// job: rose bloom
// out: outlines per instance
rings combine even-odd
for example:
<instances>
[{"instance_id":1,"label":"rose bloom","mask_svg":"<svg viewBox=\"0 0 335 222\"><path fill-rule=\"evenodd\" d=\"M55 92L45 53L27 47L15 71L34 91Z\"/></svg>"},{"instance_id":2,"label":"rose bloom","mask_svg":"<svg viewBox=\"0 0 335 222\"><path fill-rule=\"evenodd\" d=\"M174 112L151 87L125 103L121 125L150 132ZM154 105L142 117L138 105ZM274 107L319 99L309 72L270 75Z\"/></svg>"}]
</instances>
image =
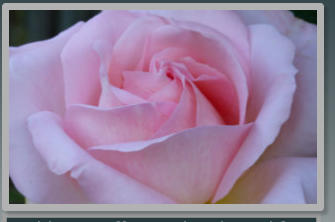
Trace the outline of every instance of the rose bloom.
<instances>
[{"instance_id":1,"label":"rose bloom","mask_svg":"<svg viewBox=\"0 0 335 222\"><path fill-rule=\"evenodd\" d=\"M170 203L281 203L285 204L316 203L316 78L316 26L295 18L290 11L104 11L85 23L80 22L51 39L10 48L10 176L18 190L32 203L155 203L159 204Z\"/></svg>"}]
</instances>

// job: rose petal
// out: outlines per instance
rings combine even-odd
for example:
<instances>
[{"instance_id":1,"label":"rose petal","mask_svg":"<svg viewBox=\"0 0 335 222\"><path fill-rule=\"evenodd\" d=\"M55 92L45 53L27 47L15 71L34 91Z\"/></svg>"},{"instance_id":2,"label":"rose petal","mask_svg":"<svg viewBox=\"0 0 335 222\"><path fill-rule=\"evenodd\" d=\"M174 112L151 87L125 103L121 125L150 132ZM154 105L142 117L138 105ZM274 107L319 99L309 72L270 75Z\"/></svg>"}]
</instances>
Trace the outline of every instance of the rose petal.
<instances>
[{"instance_id":1,"label":"rose petal","mask_svg":"<svg viewBox=\"0 0 335 222\"><path fill-rule=\"evenodd\" d=\"M174 133L185 129L195 127L196 121L196 117L194 111L196 108L196 103L194 95L192 88L188 84L183 81L183 90L179 102L169 117L169 118L158 130L154 135L154 137L159 137L164 136L168 134Z\"/></svg>"},{"instance_id":2,"label":"rose petal","mask_svg":"<svg viewBox=\"0 0 335 222\"><path fill-rule=\"evenodd\" d=\"M316 158L277 158L258 163L249 170L240 178L231 191L225 198L219 201L219 203L228 204L298 204L316 204L317 199L317 165Z\"/></svg>"},{"instance_id":3,"label":"rose petal","mask_svg":"<svg viewBox=\"0 0 335 222\"><path fill-rule=\"evenodd\" d=\"M100 40L96 40L93 44L93 48L98 55L100 60L99 74L102 90L99 100L99 107L104 108L113 108L126 105L132 105L146 102L145 100L127 91L121 89L112 85L109 80L108 73L110 60L112 49L108 42Z\"/></svg>"},{"instance_id":4,"label":"rose petal","mask_svg":"<svg viewBox=\"0 0 335 222\"><path fill-rule=\"evenodd\" d=\"M276 10L278 11L243 11L239 12L244 20L249 24L264 23L273 25L294 42L297 50L294 63L298 70L296 78L297 86L291 113L290 118L281 129L281 132L275 143L268 150L265 154L264 158L270 158L273 156L316 156L317 144L316 146L317 112L317 40L317 34L316 25L308 23L300 19L294 17L292 13L288 11Z\"/></svg>"},{"instance_id":5,"label":"rose petal","mask_svg":"<svg viewBox=\"0 0 335 222\"><path fill-rule=\"evenodd\" d=\"M163 195L108 166L96 160L89 155L70 138L65 132L62 126L63 125L59 117L53 113L49 112L39 112L29 117L28 125L36 148L47 163L50 170L56 174L63 174L67 173L71 178L75 179L82 190L92 203L128 203L173 203L173 201Z\"/></svg>"},{"instance_id":6,"label":"rose petal","mask_svg":"<svg viewBox=\"0 0 335 222\"><path fill-rule=\"evenodd\" d=\"M250 64L250 49L249 45L246 45L243 49L238 46L234 45L234 40L232 43L231 41L227 36L223 35L219 32L216 30L212 29L207 26L200 25L199 23L194 23L186 22L182 21L184 22L176 22L177 25L187 30L190 30L198 32L207 37L216 41L220 42L224 40L224 42L228 43L230 45L229 50L234 56L234 60L235 58L242 69L248 82L249 80ZM246 33L245 38L248 38L248 33Z\"/></svg>"},{"instance_id":7,"label":"rose petal","mask_svg":"<svg viewBox=\"0 0 335 222\"><path fill-rule=\"evenodd\" d=\"M177 103L179 102L182 92L182 85L179 80L175 79L159 90L151 95L148 99L148 101L155 102L163 101Z\"/></svg>"},{"instance_id":8,"label":"rose petal","mask_svg":"<svg viewBox=\"0 0 335 222\"><path fill-rule=\"evenodd\" d=\"M99 96L101 92L101 88L99 78L99 58L93 47L94 42L98 40L105 41L112 45L112 47L126 29L136 18L136 16L126 11L121 11L112 10L108 11L104 11L88 21L83 28L70 39L66 45L61 55L64 72L65 90L66 104L84 104L97 105L99 100Z\"/></svg>"},{"instance_id":9,"label":"rose petal","mask_svg":"<svg viewBox=\"0 0 335 222\"><path fill-rule=\"evenodd\" d=\"M147 98L149 97L160 89L167 85L171 80L166 75L162 74L146 72L138 71L125 71L123 74L124 79L123 84L123 89L124 89L134 94L142 97L143 98Z\"/></svg>"},{"instance_id":10,"label":"rose petal","mask_svg":"<svg viewBox=\"0 0 335 222\"><path fill-rule=\"evenodd\" d=\"M132 177L176 200L180 203L205 203L210 199L214 192L219 181L220 177L230 162L232 157L249 131L250 125L244 125L242 126L221 126L201 127L189 129L182 132L154 140L123 144L116 144L111 146L93 147L91 150L92 155L96 158Z\"/></svg>"},{"instance_id":11,"label":"rose petal","mask_svg":"<svg viewBox=\"0 0 335 222\"><path fill-rule=\"evenodd\" d=\"M281 32L282 34L287 35L289 32L290 26L297 22L298 20L303 21L295 18L292 12L284 10L236 10L237 15L238 14L245 24L249 25L258 24L268 24L273 26Z\"/></svg>"},{"instance_id":12,"label":"rose petal","mask_svg":"<svg viewBox=\"0 0 335 222\"><path fill-rule=\"evenodd\" d=\"M149 69L150 72L155 73L159 73L159 72L161 68L162 64L171 62L175 62L179 60L181 58L188 56L188 49L170 47L170 48L163 49L154 54L150 60ZM141 62L146 63L144 62L148 63L148 61L144 61L144 60Z\"/></svg>"},{"instance_id":13,"label":"rose petal","mask_svg":"<svg viewBox=\"0 0 335 222\"><path fill-rule=\"evenodd\" d=\"M240 17L236 13L232 11L224 10L151 10L150 13L181 21L186 28L186 22L194 22L195 25L188 24L187 27L200 32L208 34L214 31L207 29L210 28L223 34L229 38L233 43L234 45L245 58L249 58L250 54L249 44L248 39L248 28L244 24ZM202 24L204 26L199 26L198 24ZM179 25L183 25L180 23L176 23ZM207 27L206 31L203 27Z\"/></svg>"},{"instance_id":14,"label":"rose petal","mask_svg":"<svg viewBox=\"0 0 335 222\"><path fill-rule=\"evenodd\" d=\"M195 109L196 115L196 126L215 125L223 125L224 123L223 119L222 118L217 111L213 106L194 84L192 84L192 87L195 95L196 105L196 111Z\"/></svg>"},{"instance_id":15,"label":"rose petal","mask_svg":"<svg viewBox=\"0 0 335 222\"><path fill-rule=\"evenodd\" d=\"M224 197L232 187L235 182L242 174L247 169L257 160L264 151L276 138L283 123L288 119L295 89L295 76L296 70L293 65L294 53L294 45L287 38L283 36L270 26L266 25L252 25L250 28L251 52L251 63L252 67L251 78L251 95L248 107L248 121L255 121L255 125L251 130L248 137L235 157L224 176L213 200L215 202Z\"/></svg>"},{"instance_id":16,"label":"rose petal","mask_svg":"<svg viewBox=\"0 0 335 222\"><path fill-rule=\"evenodd\" d=\"M137 70L138 63L139 63L145 52L145 45L149 40L150 33L154 31L157 28L164 24L162 20L157 17L149 16L145 16L138 19L132 24L129 26L116 43L111 57L109 75L110 80L112 84L117 86L121 86L122 82L122 72L129 70Z\"/></svg>"},{"instance_id":17,"label":"rose petal","mask_svg":"<svg viewBox=\"0 0 335 222\"><path fill-rule=\"evenodd\" d=\"M182 58L181 62L186 65L187 69L191 72L195 79L193 80L196 85L200 90L206 97L214 106L223 118L226 124L234 124L238 123L239 115L239 104L238 99L235 88L231 81L223 74L212 68L207 65L199 63L192 59L193 58Z\"/></svg>"},{"instance_id":18,"label":"rose petal","mask_svg":"<svg viewBox=\"0 0 335 222\"><path fill-rule=\"evenodd\" d=\"M22 47L12 48L10 50L9 73L10 71L10 117L10 137L9 160L9 174L17 189L30 201L34 203L87 203L87 199L81 192L76 189L76 185L72 181L65 177L55 175L48 170L45 163L33 146L30 135L26 126L26 118L31 114L40 110L50 110L58 113L62 115L64 111L63 73L61 68L60 53L68 39L82 27L82 23L79 23L49 40L38 43L32 45L28 44Z\"/></svg>"},{"instance_id":19,"label":"rose petal","mask_svg":"<svg viewBox=\"0 0 335 222\"><path fill-rule=\"evenodd\" d=\"M143 104L134 105L111 109L104 109L82 105L72 105L68 107L64 120L67 133L81 146L85 148L92 146L111 144L141 140L143 140L151 138L160 126L168 117L159 110L166 109L166 104L162 109L162 104L143 103ZM171 104L171 110L175 107Z\"/></svg>"},{"instance_id":20,"label":"rose petal","mask_svg":"<svg viewBox=\"0 0 335 222\"><path fill-rule=\"evenodd\" d=\"M176 26L166 25L159 28L152 33L151 40L143 60L146 61L150 61L150 58L158 52L167 48L183 48L186 53L191 57L198 62L205 64L214 68L221 72L226 74L230 81L232 81L237 92L239 104L239 123L243 123L245 116L246 106L248 98L248 90L246 73L243 70L230 43L224 37L219 41L215 39L208 38L200 33L188 30ZM149 67L149 62L148 64L144 67Z\"/></svg>"},{"instance_id":21,"label":"rose petal","mask_svg":"<svg viewBox=\"0 0 335 222\"><path fill-rule=\"evenodd\" d=\"M99 100L99 107L102 108L115 108L120 106L129 105L134 105L143 103L147 103L148 101L138 96L133 94L128 91L121 89L111 85L107 85L103 87L103 90Z\"/></svg>"},{"instance_id":22,"label":"rose petal","mask_svg":"<svg viewBox=\"0 0 335 222\"><path fill-rule=\"evenodd\" d=\"M224 78L226 81L230 81L229 80L225 74L221 73L212 67L208 66L208 65L200 63L194 60L193 58L189 57L186 54L186 56L180 59L179 59L181 63L183 63L191 73L195 80L204 75L206 76L215 77L220 77Z\"/></svg>"}]
</instances>

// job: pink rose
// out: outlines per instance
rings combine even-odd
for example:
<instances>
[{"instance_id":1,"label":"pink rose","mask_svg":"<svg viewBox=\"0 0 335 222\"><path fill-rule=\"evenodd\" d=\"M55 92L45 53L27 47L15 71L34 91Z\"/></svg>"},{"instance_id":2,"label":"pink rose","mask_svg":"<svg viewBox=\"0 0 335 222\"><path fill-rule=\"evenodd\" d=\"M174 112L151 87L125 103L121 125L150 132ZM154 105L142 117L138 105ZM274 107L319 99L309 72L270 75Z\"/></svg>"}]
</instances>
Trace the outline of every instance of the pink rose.
<instances>
[{"instance_id":1,"label":"pink rose","mask_svg":"<svg viewBox=\"0 0 335 222\"><path fill-rule=\"evenodd\" d=\"M294 203L316 203L316 26L297 19L288 11L155 11L148 12L104 11L85 23L81 22L48 40L10 48L10 175L17 188L33 203Z\"/></svg>"}]
</instances>

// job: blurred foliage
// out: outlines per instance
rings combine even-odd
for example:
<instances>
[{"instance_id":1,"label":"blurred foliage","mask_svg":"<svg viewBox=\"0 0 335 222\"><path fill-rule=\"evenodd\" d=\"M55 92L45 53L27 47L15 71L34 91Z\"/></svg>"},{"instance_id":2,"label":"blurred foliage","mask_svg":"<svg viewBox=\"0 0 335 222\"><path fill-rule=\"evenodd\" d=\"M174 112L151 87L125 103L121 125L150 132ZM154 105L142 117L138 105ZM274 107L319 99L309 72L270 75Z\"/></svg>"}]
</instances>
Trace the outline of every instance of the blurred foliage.
<instances>
[{"instance_id":1,"label":"blurred foliage","mask_svg":"<svg viewBox=\"0 0 335 222\"><path fill-rule=\"evenodd\" d=\"M12 204L24 204L25 202L25 198L18 192L13 183L11 179L10 178L9 185L9 203Z\"/></svg>"},{"instance_id":2,"label":"blurred foliage","mask_svg":"<svg viewBox=\"0 0 335 222\"><path fill-rule=\"evenodd\" d=\"M79 21L86 21L98 13L100 11L89 10L91 11L83 10L14 10L16 11L11 10L9 13L9 46L18 46L30 42L42 40L50 38L56 35L60 32L66 29Z\"/></svg>"},{"instance_id":3,"label":"blurred foliage","mask_svg":"<svg viewBox=\"0 0 335 222\"><path fill-rule=\"evenodd\" d=\"M316 24L317 24L317 11L315 10L295 10L291 11L293 12L295 16L311 23Z\"/></svg>"},{"instance_id":4,"label":"blurred foliage","mask_svg":"<svg viewBox=\"0 0 335 222\"><path fill-rule=\"evenodd\" d=\"M79 21L86 21L98 13L100 11L68 10L59 11L55 10L16 10L14 11L10 11L9 16L9 46L18 46L29 42L47 39L52 37ZM317 11L311 10L294 10L293 12L295 16L305 20L306 21L316 24L317 20ZM10 179L9 194L9 200L10 204L25 204L25 199L16 189L11 180Z\"/></svg>"},{"instance_id":5,"label":"blurred foliage","mask_svg":"<svg viewBox=\"0 0 335 222\"><path fill-rule=\"evenodd\" d=\"M11 10L9 14L10 23L9 38L9 42L10 46L16 46L24 44L28 42L37 41L50 38L74 24L79 21L86 21L98 13L100 11L96 11L90 10L91 11L81 10L14 10L16 11ZM317 20L317 10L293 10L294 15L309 22L316 24Z\"/></svg>"}]
</instances>

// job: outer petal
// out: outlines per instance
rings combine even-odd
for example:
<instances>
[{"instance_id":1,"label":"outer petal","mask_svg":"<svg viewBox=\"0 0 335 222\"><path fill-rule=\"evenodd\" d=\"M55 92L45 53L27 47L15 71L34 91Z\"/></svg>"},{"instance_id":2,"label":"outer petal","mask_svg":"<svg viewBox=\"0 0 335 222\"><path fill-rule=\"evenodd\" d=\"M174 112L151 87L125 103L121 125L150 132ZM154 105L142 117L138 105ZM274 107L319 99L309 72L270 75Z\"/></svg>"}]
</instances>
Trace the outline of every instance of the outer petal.
<instances>
[{"instance_id":1,"label":"outer petal","mask_svg":"<svg viewBox=\"0 0 335 222\"><path fill-rule=\"evenodd\" d=\"M222 200L218 203L233 204L257 204L261 203L266 204L316 204L317 182L316 158L276 158L258 163L249 170L238 181L230 193Z\"/></svg>"},{"instance_id":2,"label":"outer petal","mask_svg":"<svg viewBox=\"0 0 335 222\"><path fill-rule=\"evenodd\" d=\"M251 77L251 97L248 105L247 120L256 122L248 137L233 160L224 176L215 196L213 201L215 202L224 197L244 171L254 164L268 146L273 143L278 134L283 123L288 119L295 89L295 77L296 70L293 65L294 51L294 44L270 26L266 25L254 25L250 27L251 49L252 55L251 64L252 68Z\"/></svg>"},{"instance_id":3,"label":"outer petal","mask_svg":"<svg viewBox=\"0 0 335 222\"><path fill-rule=\"evenodd\" d=\"M243 10L239 11L236 11L245 24L249 25L258 24L269 24L273 26L279 30L282 34L289 34L289 30L292 25L298 21L302 22L302 20L295 18L292 12L283 10Z\"/></svg>"},{"instance_id":4,"label":"outer petal","mask_svg":"<svg viewBox=\"0 0 335 222\"><path fill-rule=\"evenodd\" d=\"M221 33L228 37L233 43L234 45L244 57L244 59L249 58L250 53L249 48L248 33L248 29L245 25L241 19L235 12L226 10L151 10L150 13L181 21L198 23L211 28L216 31ZM187 26L191 28L199 31L199 26ZM210 30L205 31L201 28L200 31L208 34Z\"/></svg>"},{"instance_id":5,"label":"outer petal","mask_svg":"<svg viewBox=\"0 0 335 222\"><path fill-rule=\"evenodd\" d=\"M66 104L84 104L97 105L99 100L101 89L99 78L99 68L100 66L98 54L94 51L93 44L98 41L108 42L112 47L126 29L136 18L133 14L123 11L110 10L112 11L104 11L88 21L82 29L72 37L66 45L62 54L62 61L64 69L65 90Z\"/></svg>"},{"instance_id":6,"label":"outer petal","mask_svg":"<svg viewBox=\"0 0 335 222\"><path fill-rule=\"evenodd\" d=\"M290 118L283 127L280 134L275 143L268 150L264 158L269 158L273 156L315 156L317 147L316 142L317 116L317 83L317 34L316 25L308 23L302 20L295 18L291 12L278 10L279 11L243 11L239 12L243 19L249 24L264 23L274 25L282 33L292 40L296 47L296 54L294 63L298 70L298 75L296 76L297 88L295 95Z\"/></svg>"},{"instance_id":7,"label":"outer petal","mask_svg":"<svg viewBox=\"0 0 335 222\"><path fill-rule=\"evenodd\" d=\"M165 113L173 110L175 104L160 104L143 103L138 105L124 106L119 108L109 109L104 109L82 105L72 105L68 107L65 117L65 126L68 134L81 146L85 148L92 146L111 144L141 140L150 139L159 127L168 117ZM168 111L168 105L172 105Z\"/></svg>"},{"instance_id":8,"label":"outer petal","mask_svg":"<svg viewBox=\"0 0 335 222\"><path fill-rule=\"evenodd\" d=\"M9 153L10 175L19 191L23 193L29 201L36 203L83 203L87 202L86 198L77 190L76 186L72 181L65 177L55 175L48 170L43 160L34 148L28 131L26 127L26 118L31 114L40 110L50 110L58 113L62 115L64 111L63 75L61 66L60 55L65 43L73 34L79 30L82 24L78 24L58 35L52 39L38 43L34 43L32 48L29 44L22 47L13 48L10 51L10 146Z\"/></svg>"},{"instance_id":9,"label":"outer petal","mask_svg":"<svg viewBox=\"0 0 335 222\"><path fill-rule=\"evenodd\" d=\"M251 125L243 125L239 126L211 126L192 128L179 133L147 141L142 141L124 144L117 144L110 146L93 147L91 151L94 157L130 176L176 200L180 203L204 203L208 202L216 188L222 174L228 166L233 156L248 133Z\"/></svg>"},{"instance_id":10,"label":"outer petal","mask_svg":"<svg viewBox=\"0 0 335 222\"><path fill-rule=\"evenodd\" d=\"M28 125L36 148L47 163L50 170L56 174L63 174L68 173L69 176L77 181L80 187L93 203L119 203L173 203L173 201L161 194L142 184L119 172L114 169L99 162L90 156L69 137L68 137L63 128L62 123L58 116L50 112L40 112L29 117Z\"/></svg>"}]
</instances>

